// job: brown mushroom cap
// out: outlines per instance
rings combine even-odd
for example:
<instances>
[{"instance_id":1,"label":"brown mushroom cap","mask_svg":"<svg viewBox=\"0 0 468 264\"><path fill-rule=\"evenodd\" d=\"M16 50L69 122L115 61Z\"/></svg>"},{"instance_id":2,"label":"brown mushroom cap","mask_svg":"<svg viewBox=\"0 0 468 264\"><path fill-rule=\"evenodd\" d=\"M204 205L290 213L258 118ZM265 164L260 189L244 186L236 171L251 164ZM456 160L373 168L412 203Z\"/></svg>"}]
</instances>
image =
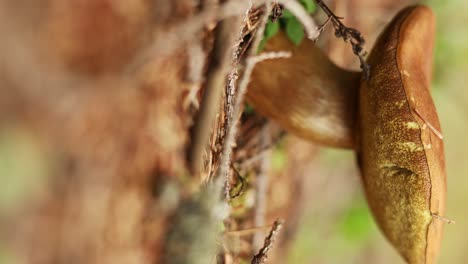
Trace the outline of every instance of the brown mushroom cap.
<instances>
[{"instance_id":1,"label":"brown mushroom cap","mask_svg":"<svg viewBox=\"0 0 468 264\"><path fill-rule=\"evenodd\" d=\"M433 215L443 216L445 212L446 178L443 145L442 139L437 136L440 126L435 107L430 94L430 87L432 64L432 53L434 41L435 19L431 9L421 6L414 6L402 10L387 27L381 35L372 51L368 61L371 66L371 80L362 80L359 98L360 149L358 155L358 159L361 170L367 198L376 220L388 239L409 263L434 263L439 250L443 229L443 222ZM436 132L429 129L431 124Z\"/></svg>"}]
</instances>

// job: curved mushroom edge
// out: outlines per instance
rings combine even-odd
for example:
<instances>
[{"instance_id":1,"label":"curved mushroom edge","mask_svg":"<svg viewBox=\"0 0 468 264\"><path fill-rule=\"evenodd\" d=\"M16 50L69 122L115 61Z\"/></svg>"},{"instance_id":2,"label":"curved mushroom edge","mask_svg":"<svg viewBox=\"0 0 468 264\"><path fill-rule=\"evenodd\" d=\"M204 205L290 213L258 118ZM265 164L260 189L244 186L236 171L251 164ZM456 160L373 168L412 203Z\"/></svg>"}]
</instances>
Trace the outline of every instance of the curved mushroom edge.
<instances>
[{"instance_id":1,"label":"curved mushroom edge","mask_svg":"<svg viewBox=\"0 0 468 264\"><path fill-rule=\"evenodd\" d=\"M433 263L438 255L444 224L433 215L445 215L446 176L442 141L439 137L440 126L435 107L430 94L430 85L432 66L432 53L434 42L435 19L431 10L424 6L411 6L400 11L380 36L369 57L368 61L371 66L371 75L368 81L362 79L359 95L360 134L358 160L362 173L364 186L369 204L378 224L388 239L409 263Z\"/></svg>"}]
</instances>

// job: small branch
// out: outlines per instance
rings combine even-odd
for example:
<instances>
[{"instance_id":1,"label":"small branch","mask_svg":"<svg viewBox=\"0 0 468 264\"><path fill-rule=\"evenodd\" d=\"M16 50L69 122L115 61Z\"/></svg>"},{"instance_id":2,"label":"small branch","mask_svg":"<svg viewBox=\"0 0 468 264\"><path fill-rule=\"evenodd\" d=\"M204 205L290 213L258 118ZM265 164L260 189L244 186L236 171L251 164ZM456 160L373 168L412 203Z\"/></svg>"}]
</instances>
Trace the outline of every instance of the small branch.
<instances>
[{"instance_id":1,"label":"small branch","mask_svg":"<svg viewBox=\"0 0 468 264\"><path fill-rule=\"evenodd\" d=\"M267 255L270 250L271 249L280 229L281 229L283 224L283 220L279 219L275 221L273 226L268 236L265 238L264 245L260 250L253 258L251 262L251 264L260 264L264 263L267 259L268 257Z\"/></svg>"},{"instance_id":2,"label":"small branch","mask_svg":"<svg viewBox=\"0 0 468 264\"><path fill-rule=\"evenodd\" d=\"M231 166L231 169L234 171L238 181L240 181L241 186L239 187L239 191L237 193L230 195L230 199L233 199L238 197L244 193L245 189L246 182L244 178L235 168L234 166Z\"/></svg>"},{"instance_id":3,"label":"small branch","mask_svg":"<svg viewBox=\"0 0 468 264\"><path fill-rule=\"evenodd\" d=\"M265 223L265 219L267 204L268 179L267 174L268 169L270 166L270 159L266 152L265 155L261 155L262 158L260 163L259 170L256 177L255 194L254 222L254 226L263 226ZM267 124L262 127L260 135L260 139L261 148L265 148L271 144L271 135L270 126ZM253 239L253 248L256 249L260 247L261 243L262 235L255 233Z\"/></svg>"},{"instance_id":4,"label":"small branch","mask_svg":"<svg viewBox=\"0 0 468 264\"><path fill-rule=\"evenodd\" d=\"M221 103L222 87L224 87L225 77L228 71L230 63L230 55L232 51L232 43L234 43L235 38L232 33L235 29L236 31L240 24L239 18L232 18L224 21L219 24L215 34L215 40L213 54L213 58L208 69L206 87L199 112L197 116L194 131L194 139L190 155L190 167L192 174L197 175L201 170L201 165L203 154L208 144L209 136L213 126L217 109Z\"/></svg>"},{"instance_id":5,"label":"small branch","mask_svg":"<svg viewBox=\"0 0 468 264\"><path fill-rule=\"evenodd\" d=\"M268 19L268 14L265 14L260 24L255 36L246 61L246 66L242 78L236 91L235 86L238 74L238 69L234 68L230 75L228 86L226 90L226 98L224 128L226 134L224 140L223 151L217 177L224 176L226 180L225 190L227 197L225 198L229 199L230 187L230 180L228 168L230 168L232 162L231 160L232 148L235 142L235 136L237 128L237 122L242 112L243 106L242 108L243 99L247 89L248 84L250 80L250 76L256 63L269 59L286 58L290 57L292 53L283 51L277 52L268 52L255 56L257 48L262 38L265 25ZM235 61L238 61L239 58L235 56Z\"/></svg>"},{"instance_id":6,"label":"small branch","mask_svg":"<svg viewBox=\"0 0 468 264\"><path fill-rule=\"evenodd\" d=\"M436 219L437 219L445 223L449 224L453 224L457 223L453 220L446 218L434 213L430 214Z\"/></svg>"},{"instance_id":7,"label":"small branch","mask_svg":"<svg viewBox=\"0 0 468 264\"><path fill-rule=\"evenodd\" d=\"M319 33L319 28L315 22L312 18L298 1L294 0L277 0L277 2L281 4L295 15L296 17L301 23L303 25L306 32L308 38L312 40L314 40L319 37L320 31Z\"/></svg>"},{"instance_id":8,"label":"small branch","mask_svg":"<svg viewBox=\"0 0 468 264\"><path fill-rule=\"evenodd\" d=\"M237 76L238 66L233 68L230 75L226 93L227 96L232 95L232 100L231 102L228 96L227 101L226 110L225 108L226 113L224 128L225 126L225 134L219 167L216 174L216 178L225 178L225 193L226 199L229 199L230 187L230 178L228 169L231 167L232 159L231 161L232 149L235 143L235 138L237 131L237 122L241 114L243 109L242 105L244 96L250 79L250 76L253 70L254 62L249 58L255 55L258 46L263 36L266 23L268 19L268 13L266 13L259 23L257 31L253 37L254 39L251 47L249 51L246 68L243 74L242 80L240 82L238 89L235 89L235 79ZM239 53L238 52L234 54L234 62L239 62L238 57Z\"/></svg>"},{"instance_id":9,"label":"small branch","mask_svg":"<svg viewBox=\"0 0 468 264\"><path fill-rule=\"evenodd\" d=\"M267 60L283 58L290 58L292 55L292 53L288 51L279 51L275 52L266 52L259 54L261 55L254 56L250 58L252 64L253 62L254 66L256 63Z\"/></svg>"},{"instance_id":10,"label":"small branch","mask_svg":"<svg viewBox=\"0 0 468 264\"><path fill-rule=\"evenodd\" d=\"M360 62L360 66L363 72L365 78L367 81L370 77L370 65L366 63L364 58L367 54L363 47L365 43L364 39L359 31L353 28L350 28L344 25L341 21L342 17L336 16L325 3L321 0L316 0L317 4L326 14L332 22L335 30L335 37L342 38L346 42L349 40L352 47L353 54L355 54L359 58Z\"/></svg>"},{"instance_id":11,"label":"small branch","mask_svg":"<svg viewBox=\"0 0 468 264\"><path fill-rule=\"evenodd\" d=\"M426 121L426 120L418 110L414 107L412 110L414 111L419 118L421 118L425 124L434 134L435 135L441 140L445 139L444 138L441 132L436 129L430 122ZM423 129L425 128L424 126Z\"/></svg>"},{"instance_id":12,"label":"small branch","mask_svg":"<svg viewBox=\"0 0 468 264\"><path fill-rule=\"evenodd\" d=\"M230 183L229 169L231 166L231 160L232 148L235 143L235 137L237 130L237 121L242 112L242 107L243 99L247 89L248 84L250 80L250 76L256 63L265 59L288 56L285 54L275 55L271 54L254 57L254 56L263 37L264 30L271 10L269 1L268 8L260 22L258 22L258 28L254 35L251 47L247 56L246 65L242 79L239 84L239 87L236 91L236 84L238 76L238 66L240 50L238 48L234 55L234 61L235 65L229 76L226 92L225 116L223 128L223 135L224 139L220 162L220 164L216 173L216 178L225 177L225 191L226 199L229 199L230 187ZM314 38L318 36L319 31L314 21L307 13L299 2L295 0L279 0L278 2L282 4L292 12L303 24L309 38ZM249 18L247 13L246 19Z\"/></svg>"},{"instance_id":13,"label":"small branch","mask_svg":"<svg viewBox=\"0 0 468 264\"><path fill-rule=\"evenodd\" d=\"M250 81L250 76L254 68L255 64L264 60L280 58L287 58L291 56L291 52L268 52L255 56L257 48L263 36L264 28L268 18L268 14L265 14L259 25L259 27L256 33L246 61L246 65L242 79L236 92L235 85L235 79L237 79L237 68L234 68L232 72L231 71L230 81L226 91L227 101L225 110L226 114L224 127L226 135L225 135L220 165L217 172L217 177L222 177L223 175L226 179L225 185L226 199L229 199L230 187L230 180L228 168L230 168L232 163L231 156L233 147L235 143L235 136L237 132L237 122L243 110L243 99Z\"/></svg>"}]
</instances>

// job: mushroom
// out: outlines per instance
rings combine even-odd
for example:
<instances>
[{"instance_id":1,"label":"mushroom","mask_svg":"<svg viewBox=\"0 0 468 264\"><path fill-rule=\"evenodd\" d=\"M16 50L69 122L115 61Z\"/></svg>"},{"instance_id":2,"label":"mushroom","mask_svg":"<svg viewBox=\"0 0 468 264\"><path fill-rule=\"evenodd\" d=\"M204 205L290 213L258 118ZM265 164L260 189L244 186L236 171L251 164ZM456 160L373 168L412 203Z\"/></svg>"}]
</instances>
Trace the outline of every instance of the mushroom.
<instances>
[{"instance_id":1,"label":"mushroom","mask_svg":"<svg viewBox=\"0 0 468 264\"><path fill-rule=\"evenodd\" d=\"M356 150L367 199L377 223L388 239L408 263L434 263L439 251L442 235L445 210L446 178L443 144L438 117L430 93L435 20L431 10L424 6L411 6L400 11L381 34L367 61L371 66L370 79L366 80L357 73L338 68L309 41L305 41L298 48L288 43L284 35L278 35L265 47L270 50L292 50L293 55L290 59L265 61L258 64L254 70L247 97L258 111L270 117L291 132L309 140L334 147L352 148Z\"/></svg>"},{"instance_id":2,"label":"mushroom","mask_svg":"<svg viewBox=\"0 0 468 264\"><path fill-rule=\"evenodd\" d=\"M409 263L433 263L438 253L442 237L443 223L437 216L445 214L446 174L442 139L440 133L440 126L435 107L429 91L432 68L432 54L434 39L434 15L428 7L417 6L404 9L397 15L380 36L367 62L372 66L370 81L362 80L359 95L359 142L358 159L369 204L379 225L389 240Z\"/></svg>"}]
</instances>

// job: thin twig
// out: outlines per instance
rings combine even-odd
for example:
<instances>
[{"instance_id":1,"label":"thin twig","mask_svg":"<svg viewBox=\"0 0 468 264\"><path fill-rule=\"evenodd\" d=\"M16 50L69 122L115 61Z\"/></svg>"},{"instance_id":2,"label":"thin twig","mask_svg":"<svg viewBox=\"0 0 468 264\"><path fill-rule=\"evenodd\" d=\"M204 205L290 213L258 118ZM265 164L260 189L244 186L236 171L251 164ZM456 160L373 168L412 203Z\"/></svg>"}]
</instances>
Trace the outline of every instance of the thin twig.
<instances>
[{"instance_id":1,"label":"thin twig","mask_svg":"<svg viewBox=\"0 0 468 264\"><path fill-rule=\"evenodd\" d=\"M290 58L292 55L293 54L289 51L278 51L276 52L264 52L259 55L254 56L250 58L251 62L254 64L267 60L285 58Z\"/></svg>"},{"instance_id":2,"label":"thin twig","mask_svg":"<svg viewBox=\"0 0 468 264\"><path fill-rule=\"evenodd\" d=\"M444 138L441 132L436 129L430 122L426 121L426 120L418 110L414 107L412 110L416 113L417 116L423 120L423 121L429 128L439 139L443 140Z\"/></svg>"},{"instance_id":3,"label":"thin twig","mask_svg":"<svg viewBox=\"0 0 468 264\"><path fill-rule=\"evenodd\" d=\"M264 59L268 59L268 57L254 57L258 46L263 37L265 25L268 20L268 16L271 10L269 3L266 13L258 24L258 28L253 37L253 41L246 59L246 64L242 79L237 90L236 85L239 74L237 64L230 73L226 93L225 116L222 135L223 135L223 145L220 164L216 173L216 178L225 177L225 191L226 199L229 199L230 180L229 169L231 165L231 160L232 148L234 145L238 119L242 111L242 105L244 96L255 64ZM279 2L289 9L299 20L303 24L308 36L314 38L318 36L318 32L317 27L314 21L307 13L299 2L295 0L279 0ZM242 50L239 50L234 55L234 62L238 64ZM288 56L281 53L280 57ZM250 19L247 14L245 19Z\"/></svg>"},{"instance_id":4,"label":"thin twig","mask_svg":"<svg viewBox=\"0 0 468 264\"><path fill-rule=\"evenodd\" d=\"M254 226L263 226L265 223L265 219L267 204L267 198L268 182L267 171L270 166L269 152L266 152L265 155L261 155L262 158L260 164L258 172L255 179L255 197L254 220ZM262 127L260 134L260 142L262 149L270 145L271 145L271 133L270 126L267 124ZM253 248L258 249L261 245L262 235L255 233L253 239Z\"/></svg>"},{"instance_id":5,"label":"thin twig","mask_svg":"<svg viewBox=\"0 0 468 264\"><path fill-rule=\"evenodd\" d=\"M453 220L446 218L434 213L430 214L435 218L445 223L450 224L454 224L457 223Z\"/></svg>"},{"instance_id":6,"label":"thin twig","mask_svg":"<svg viewBox=\"0 0 468 264\"><path fill-rule=\"evenodd\" d=\"M313 19L299 2L295 0L277 0L277 2L281 4L297 17L296 18L301 22L301 23L304 27L306 34L309 39L314 40L319 36L319 28Z\"/></svg>"},{"instance_id":7,"label":"thin twig","mask_svg":"<svg viewBox=\"0 0 468 264\"><path fill-rule=\"evenodd\" d=\"M226 80L225 77L228 71L230 63L230 55L232 51L232 45L235 39L232 32L238 28L240 24L240 19L236 18L232 18L223 21L217 26L213 54L213 58L208 69L206 86L199 113L198 113L194 129L194 139L190 155L191 162L190 167L192 174L199 174L203 155L208 144L208 139L214 123L216 111L221 102L222 88Z\"/></svg>"},{"instance_id":8,"label":"thin twig","mask_svg":"<svg viewBox=\"0 0 468 264\"><path fill-rule=\"evenodd\" d=\"M271 249L280 229L281 229L284 222L280 219L277 219L274 223L274 224L268 236L265 238L264 245L259 251L253 258L251 262L251 264L260 264L264 263L267 259L268 257L267 255L270 249Z\"/></svg>"},{"instance_id":9,"label":"thin twig","mask_svg":"<svg viewBox=\"0 0 468 264\"><path fill-rule=\"evenodd\" d=\"M360 32L356 29L345 26L341 21L342 17L337 17L326 4L321 0L316 0L318 6L322 7L321 8L332 22L335 29L335 37L342 38L346 43L349 39L350 45L351 43L353 53L359 58L360 62L360 66L363 72L365 78L367 81L370 77L370 65L366 63L364 58L367 54L364 48L365 41Z\"/></svg>"},{"instance_id":10,"label":"thin twig","mask_svg":"<svg viewBox=\"0 0 468 264\"><path fill-rule=\"evenodd\" d=\"M217 170L216 177L225 179L225 191L226 199L229 199L230 187L230 179L228 171L231 165L232 148L235 143L235 138L237 131L237 122L243 109L242 105L244 96L249 82L251 73L252 73L255 62L247 58L246 68L237 90L234 95L231 110L225 114L229 115L225 121L227 121L225 135L222 152L221 154L220 165ZM268 14L265 14L259 23L258 29L256 33L253 37L254 39L250 50L249 51L248 58L249 58L255 55L257 48L263 36L266 23L268 19ZM235 92L236 88L228 86L227 88ZM237 73L237 68L235 68L234 73Z\"/></svg>"},{"instance_id":11,"label":"thin twig","mask_svg":"<svg viewBox=\"0 0 468 264\"><path fill-rule=\"evenodd\" d=\"M246 182L243 176L236 170L234 166L231 165L231 169L235 172L236 177L240 182L241 185L238 192L232 195L230 193L230 199L233 199L238 197L244 193L245 189Z\"/></svg>"}]
</instances>

